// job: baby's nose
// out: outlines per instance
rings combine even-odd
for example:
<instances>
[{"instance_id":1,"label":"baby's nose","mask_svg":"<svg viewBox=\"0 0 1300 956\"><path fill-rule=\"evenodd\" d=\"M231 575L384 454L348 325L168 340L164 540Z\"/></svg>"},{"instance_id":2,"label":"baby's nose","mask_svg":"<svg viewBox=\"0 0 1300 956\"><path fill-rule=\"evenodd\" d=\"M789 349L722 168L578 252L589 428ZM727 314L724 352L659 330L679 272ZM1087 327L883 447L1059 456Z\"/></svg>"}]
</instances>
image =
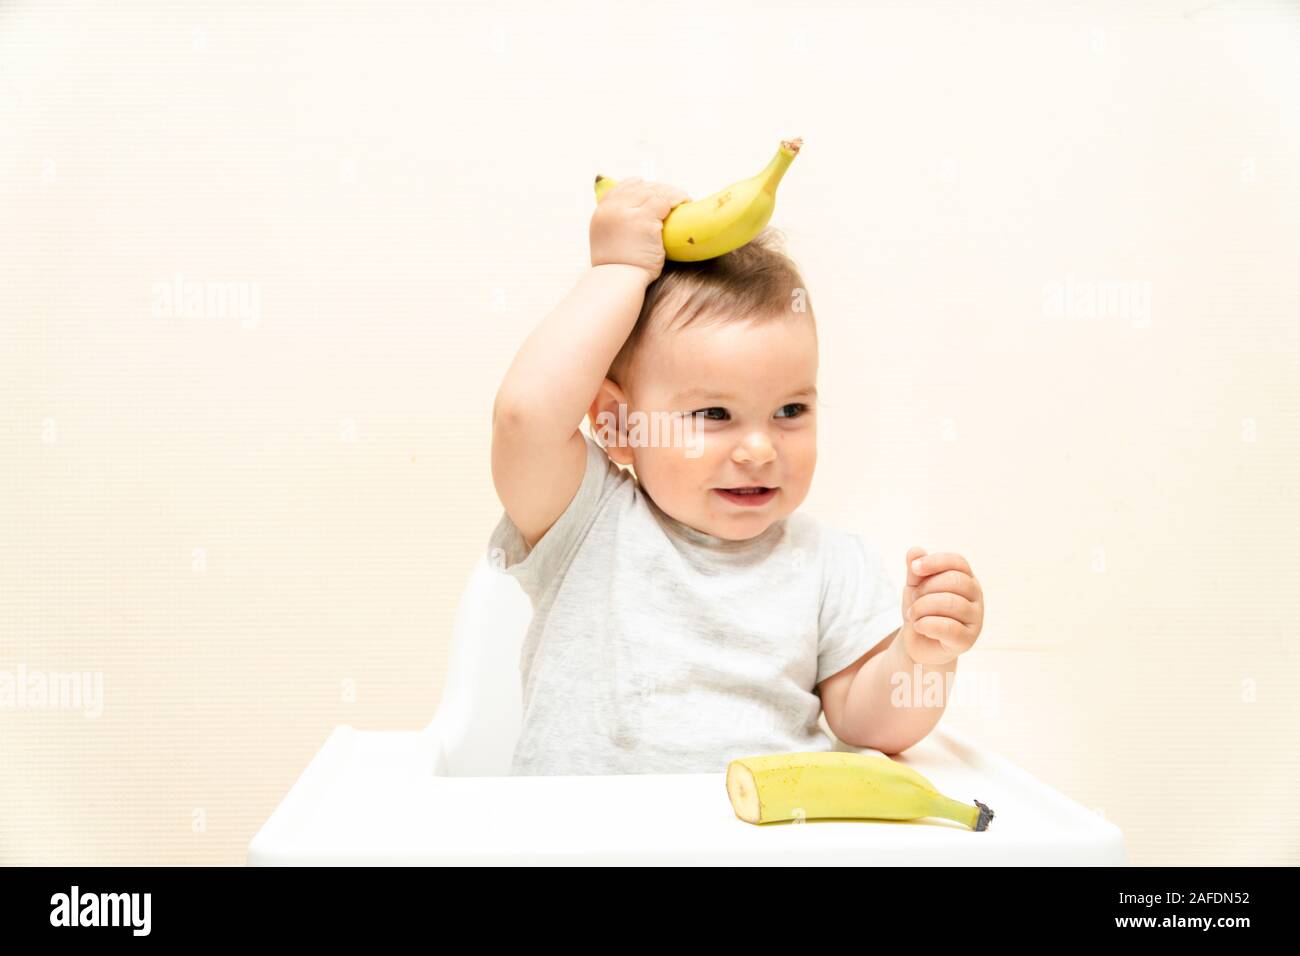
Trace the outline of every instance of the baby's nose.
<instances>
[{"instance_id":1,"label":"baby's nose","mask_svg":"<svg viewBox=\"0 0 1300 956\"><path fill-rule=\"evenodd\" d=\"M775 458L776 454L774 447L763 433L755 433L739 444L733 452L733 460L738 462L745 461L763 464Z\"/></svg>"}]
</instances>

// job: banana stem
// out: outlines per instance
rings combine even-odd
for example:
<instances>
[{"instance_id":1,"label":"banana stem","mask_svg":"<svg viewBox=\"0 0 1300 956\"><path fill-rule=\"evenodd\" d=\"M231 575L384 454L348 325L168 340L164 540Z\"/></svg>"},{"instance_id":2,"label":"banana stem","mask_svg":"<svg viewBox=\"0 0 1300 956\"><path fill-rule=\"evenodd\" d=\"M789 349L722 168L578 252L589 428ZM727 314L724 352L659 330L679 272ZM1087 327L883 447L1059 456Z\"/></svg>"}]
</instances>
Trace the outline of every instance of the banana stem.
<instances>
[{"instance_id":1,"label":"banana stem","mask_svg":"<svg viewBox=\"0 0 1300 956\"><path fill-rule=\"evenodd\" d=\"M986 805L977 800L973 804L966 804L946 797L940 794L935 797L935 803L932 815L956 821L976 831L986 830L994 815L993 811Z\"/></svg>"},{"instance_id":2,"label":"banana stem","mask_svg":"<svg viewBox=\"0 0 1300 956\"><path fill-rule=\"evenodd\" d=\"M802 138L791 140L782 141L779 150L760 175L763 181L763 190L774 197L780 182L802 145Z\"/></svg>"}]
</instances>

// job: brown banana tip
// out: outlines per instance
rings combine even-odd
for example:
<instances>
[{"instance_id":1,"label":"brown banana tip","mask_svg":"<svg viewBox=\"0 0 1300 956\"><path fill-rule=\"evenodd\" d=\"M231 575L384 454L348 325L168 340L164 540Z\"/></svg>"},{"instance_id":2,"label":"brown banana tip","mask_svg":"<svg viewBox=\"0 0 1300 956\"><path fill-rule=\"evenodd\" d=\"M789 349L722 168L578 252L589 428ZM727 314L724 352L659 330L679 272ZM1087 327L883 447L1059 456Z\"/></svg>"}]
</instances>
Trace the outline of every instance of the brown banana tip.
<instances>
[{"instance_id":1,"label":"brown banana tip","mask_svg":"<svg viewBox=\"0 0 1300 956\"><path fill-rule=\"evenodd\" d=\"M989 824L994 817L994 812L985 804L975 799L974 803L981 810L975 827L975 831L983 831L987 829Z\"/></svg>"},{"instance_id":2,"label":"brown banana tip","mask_svg":"<svg viewBox=\"0 0 1300 956\"><path fill-rule=\"evenodd\" d=\"M601 174L596 174L595 179L595 183L597 184L605 177Z\"/></svg>"},{"instance_id":3,"label":"brown banana tip","mask_svg":"<svg viewBox=\"0 0 1300 956\"><path fill-rule=\"evenodd\" d=\"M789 140L782 140L781 146L797 154L802 146L803 142L802 138L796 138Z\"/></svg>"}]
</instances>

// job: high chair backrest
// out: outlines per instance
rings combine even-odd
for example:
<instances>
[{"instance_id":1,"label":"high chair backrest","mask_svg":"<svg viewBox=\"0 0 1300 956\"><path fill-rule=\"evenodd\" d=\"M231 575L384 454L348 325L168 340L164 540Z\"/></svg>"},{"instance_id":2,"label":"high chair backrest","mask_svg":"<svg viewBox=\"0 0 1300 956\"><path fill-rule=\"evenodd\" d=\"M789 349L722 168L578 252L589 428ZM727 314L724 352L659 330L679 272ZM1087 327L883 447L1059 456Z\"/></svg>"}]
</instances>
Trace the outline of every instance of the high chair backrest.
<instances>
[{"instance_id":1,"label":"high chair backrest","mask_svg":"<svg viewBox=\"0 0 1300 956\"><path fill-rule=\"evenodd\" d=\"M434 749L436 774L451 776L491 776L508 774L522 719L522 700L519 661L523 638L532 619L531 602L515 580L492 566L486 555L477 562L458 606L448 670L439 707L425 732Z\"/></svg>"}]
</instances>

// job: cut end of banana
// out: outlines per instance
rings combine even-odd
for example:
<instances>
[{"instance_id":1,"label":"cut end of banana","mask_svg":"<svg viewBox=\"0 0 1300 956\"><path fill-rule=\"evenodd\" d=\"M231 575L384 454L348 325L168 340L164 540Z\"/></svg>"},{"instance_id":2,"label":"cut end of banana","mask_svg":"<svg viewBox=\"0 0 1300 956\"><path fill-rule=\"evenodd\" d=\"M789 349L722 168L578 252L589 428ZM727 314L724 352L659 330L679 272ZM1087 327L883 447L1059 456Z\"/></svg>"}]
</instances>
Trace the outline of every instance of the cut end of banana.
<instances>
[{"instance_id":1,"label":"cut end of banana","mask_svg":"<svg viewBox=\"0 0 1300 956\"><path fill-rule=\"evenodd\" d=\"M728 765L726 781L728 795L736 815L741 819L752 824L759 824L761 817L761 806L752 771L736 760Z\"/></svg>"},{"instance_id":2,"label":"cut end of banana","mask_svg":"<svg viewBox=\"0 0 1300 956\"><path fill-rule=\"evenodd\" d=\"M994 817L994 813L988 806L977 800L973 802L981 810L976 824L974 828L975 832L987 830L989 824Z\"/></svg>"},{"instance_id":3,"label":"cut end of banana","mask_svg":"<svg viewBox=\"0 0 1300 956\"><path fill-rule=\"evenodd\" d=\"M803 143L802 138L795 138L791 140L783 140L781 143L782 148L786 149L796 154L798 153Z\"/></svg>"}]
</instances>

